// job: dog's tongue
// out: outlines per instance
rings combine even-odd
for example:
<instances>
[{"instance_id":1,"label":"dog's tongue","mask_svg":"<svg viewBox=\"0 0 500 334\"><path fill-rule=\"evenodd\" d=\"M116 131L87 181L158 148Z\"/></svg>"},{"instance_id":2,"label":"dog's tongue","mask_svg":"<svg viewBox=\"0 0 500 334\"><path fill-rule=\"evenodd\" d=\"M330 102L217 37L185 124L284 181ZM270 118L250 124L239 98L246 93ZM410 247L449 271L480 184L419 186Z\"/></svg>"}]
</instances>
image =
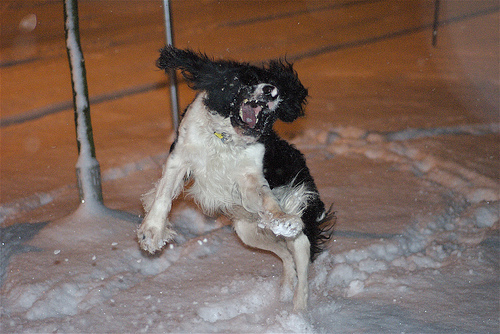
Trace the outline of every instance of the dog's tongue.
<instances>
[{"instance_id":1,"label":"dog's tongue","mask_svg":"<svg viewBox=\"0 0 500 334\"><path fill-rule=\"evenodd\" d=\"M257 116L262 108L261 107L257 105L253 108L251 103L244 103L242 107L242 120L248 125L252 128L254 128L257 122Z\"/></svg>"}]
</instances>

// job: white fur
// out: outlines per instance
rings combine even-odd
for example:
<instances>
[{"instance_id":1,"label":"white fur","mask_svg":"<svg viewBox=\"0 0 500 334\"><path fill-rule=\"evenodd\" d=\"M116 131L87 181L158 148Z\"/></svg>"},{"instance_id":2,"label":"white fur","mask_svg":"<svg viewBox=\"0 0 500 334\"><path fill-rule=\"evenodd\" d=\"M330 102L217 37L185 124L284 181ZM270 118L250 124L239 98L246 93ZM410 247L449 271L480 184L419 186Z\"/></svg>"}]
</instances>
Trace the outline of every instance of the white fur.
<instances>
[{"instance_id":1,"label":"white fur","mask_svg":"<svg viewBox=\"0 0 500 334\"><path fill-rule=\"evenodd\" d=\"M304 183L293 186L294 180L291 184L280 187L277 187L272 190L273 195L279 200L279 204L283 211L289 214L294 215L301 216L303 212L307 206L308 200L316 194L308 189Z\"/></svg>"},{"instance_id":2,"label":"white fur","mask_svg":"<svg viewBox=\"0 0 500 334\"><path fill-rule=\"evenodd\" d=\"M271 251L277 254L283 261L284 267L283 282L285 288L291 288L298 274L298 280L294 298L294 308L298 310L306 308L307 298L307 277L309 258L309 241L302 231L303 223L300 216L306 205L309 194L304 186L293 187L285 186L271 190L263 174L264 145L256 142L254 137L241 135L234 130L229 119L208 111L203 102L206 93L200 93L188 109L180 125L177 141L163 169L163 175L153 190L144 195L143 200L145 209L147 213L137 233L140 246L146 251L153 253L161 249L175 234L168 220L173 199L182 191L186 178L192 178L192 183L188 192L206 213L224 212L233 220L237 234L247 245Z\"/></svg>"}]
</instances>

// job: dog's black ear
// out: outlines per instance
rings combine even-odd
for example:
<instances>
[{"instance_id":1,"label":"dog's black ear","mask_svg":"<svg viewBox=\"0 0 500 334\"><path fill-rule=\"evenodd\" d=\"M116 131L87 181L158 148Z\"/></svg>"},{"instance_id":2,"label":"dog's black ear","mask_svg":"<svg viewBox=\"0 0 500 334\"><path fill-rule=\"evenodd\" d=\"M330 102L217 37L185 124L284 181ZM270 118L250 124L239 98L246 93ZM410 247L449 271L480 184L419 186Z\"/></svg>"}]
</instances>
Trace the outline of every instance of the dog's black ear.
<instances>
[{"instance_id":1,"label":"dog's black ear","mask_svg":"<svg viewBox=\"0 0 500 334\"><path fill-rule=\"evenodd\" d=\"M192 84L193 88L197 89L197 82L200 81L200 76L206 71L205 68L210 61L207 56L188 50L181 50L169 45L160 50L160 56L158 59L156 64L158 68L165 70L166 72L170 69L180 69L182 74L190 84Z\"/></svg>"},{"instance_id":2,"label":"dog's black ear","mask_svg":"<svg viewBox=\"0 0 500 334\"><path fill-rule=\"evenodd\" d=\"M293 65L285 60L274 60L269 63L269 71L274 75L278 89L279 89L282 101L280 103L277 111L279 119L285 122L292 122L299 117L304 115L304 109L307 102L308 91L301 83L296 72L293 68Z\"/></svg>"},{"instance_id":3,"label":"dog's black ear","mask_svg":"<svg viewBox=\"0 0 500 334\"><path fill-rule=\"evenodd\" d=\"M189 84L191 88L198 90L208 90L216 86L222 86L227 77L231 75L230 71L232 67L230 62L219 61L215 61L204 54L195 52L191 50L178 49L172 46L167 46L160 51L160 56L157 62L157 67L166 71L170 69L180 69L182 74Z\"/></svg>"}]
</instances>

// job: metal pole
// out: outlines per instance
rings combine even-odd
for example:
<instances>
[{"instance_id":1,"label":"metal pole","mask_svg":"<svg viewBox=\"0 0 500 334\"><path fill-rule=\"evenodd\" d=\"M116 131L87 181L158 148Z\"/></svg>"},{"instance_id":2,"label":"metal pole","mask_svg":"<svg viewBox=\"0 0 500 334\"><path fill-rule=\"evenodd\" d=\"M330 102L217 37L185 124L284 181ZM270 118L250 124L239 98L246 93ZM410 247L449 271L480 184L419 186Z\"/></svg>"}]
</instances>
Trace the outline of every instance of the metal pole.
<instances>
[{"instance_id":1,"label":"metal pole","mask_svg":"<svg viewBox=\"0 0 500 334\"><path fill-rule=\"evenodd\" d=\"M77 144L79 156L76 166L77 179L81 203L96 202L102 204L103 200L99 163L96 159L90 115L90 105L88 95L88 91L84 58L81 48L79 34L78 11L77 0L64 0L64 9L66 44L70 68L72 85L76 134Z\"/></svg>"},{"instance_id":2,"label":"metal pole","mask_svg":"<svg viewBox=\"0 0 500 334\"><path fill-rule=\"evenodd\" d=\"M434 46L435 47L437 43L437 33L439 22L439 14L440 0L435 0L434 7L434 14L433 29L432 42L432 46Z\"/></svg>"},{"instance_id":3,"label":"metal pole","mask_svg":"<svg viewBox=\"0 0 500 334\"><path fill-rule=\"evenodd\" d=\"M171 69L169 74L170 86L171 110L172 114L172 118L174 130L177 130L179 123L179 106L177 88L177 80L175 70ZM172 20L171 11L170 0L163 0L164 7L165 25L166 41L168 45L174 46L174 40L172 26Z\"/></svg>"}]
</instances>

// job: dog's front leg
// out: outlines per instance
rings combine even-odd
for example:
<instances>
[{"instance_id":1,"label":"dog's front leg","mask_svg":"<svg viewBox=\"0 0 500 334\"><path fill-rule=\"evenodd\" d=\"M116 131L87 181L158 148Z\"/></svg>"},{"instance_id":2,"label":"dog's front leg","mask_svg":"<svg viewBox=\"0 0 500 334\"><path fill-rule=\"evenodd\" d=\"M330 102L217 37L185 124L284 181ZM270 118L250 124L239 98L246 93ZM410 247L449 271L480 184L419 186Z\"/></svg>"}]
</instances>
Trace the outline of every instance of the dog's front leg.
<instances>
[{"instance_id":1,"label":"dog's front leg","mask_svg":"<svg viewBox=\"0 0 500 334\"><path fill-rule=\"evenodd\" d=\"M153 191L154 195L153 201L145 199L151 203L145 203L145 209L148 211L142 223L137 232L138 240L141 248L151 253L154 253L162 248L176 233L170 227L168 221L168 215L171 209L173 199L178 195L182 188L184 183L184 177L187 172L187 166L173 151L168 157L163 169L163 174L159 182Z\"/></svg>"},{"instance_id":2,"label":"dog's front leg","mask_svg":"<svg viewBox=\"0 0 500 334\"><path fill-rule=\"evenodd\" d=\"M240 183L240 188L242 196L242 206L248 211L254 213L258 213L261 219L258 223L258 227L270 229L276 236L282 236L288 238L294 238L302 232L304 225L301 218L297 216L284 213L280 207L269 186L266 180L262 177L250 174L246 174Z\"/></svg>"},{"instance_id":3,"label":"dog's front leg","mask_svg":"<svg viewBox=\"0 0 500 334\"><path fill-rule=\"evenodd\" d=\"M261 220L258 225L262 228L269 228L275 235L289 238L295 238L303 231L304 225L302 219L298 216L287 214L282 211L274 196L271 192L269 186L265 190L263 198L264 212L260 214Z\"/></svg>"}]
</instances>

